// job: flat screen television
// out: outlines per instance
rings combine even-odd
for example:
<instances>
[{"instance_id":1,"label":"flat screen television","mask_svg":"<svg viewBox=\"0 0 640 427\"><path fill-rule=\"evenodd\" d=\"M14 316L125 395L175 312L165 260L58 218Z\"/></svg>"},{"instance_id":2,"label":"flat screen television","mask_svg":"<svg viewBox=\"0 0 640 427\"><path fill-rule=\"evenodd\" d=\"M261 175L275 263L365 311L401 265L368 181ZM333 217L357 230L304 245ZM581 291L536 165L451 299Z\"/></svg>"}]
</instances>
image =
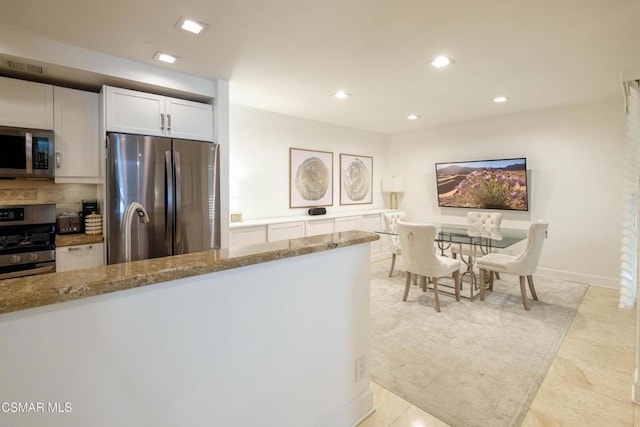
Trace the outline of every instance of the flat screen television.
<instances>
[{"instance_id":1,"label":"flat screen television","mask_svg":"<svg viewBox=\"0 0 640 427\"><path fill-rule=\"evenodd\" d=\"M509 159L502 159L443 163L435 163L436 170L438 205L442 207L528 211L528 194L526 158L513 158Z\"/></svg>"}]
</instances>

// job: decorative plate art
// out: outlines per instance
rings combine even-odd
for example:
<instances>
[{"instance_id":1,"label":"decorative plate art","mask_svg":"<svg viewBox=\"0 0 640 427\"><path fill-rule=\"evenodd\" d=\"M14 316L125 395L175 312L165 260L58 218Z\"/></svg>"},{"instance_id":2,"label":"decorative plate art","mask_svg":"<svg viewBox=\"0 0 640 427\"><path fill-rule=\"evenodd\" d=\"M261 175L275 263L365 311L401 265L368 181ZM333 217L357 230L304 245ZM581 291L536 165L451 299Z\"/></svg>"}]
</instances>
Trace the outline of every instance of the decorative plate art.
<instances>
[{"instance_id":1,"label":"decorative plate art","mask_svg":"<svg viewBox=\"0 0 640 427\"><path fill-rule=\"evenodd\" d=\"M303 207L329 206L333 205L333 153L329 152L290 148L290 208Z\"/></svg>"},{"instance_id":2,"label":"decorative plate art","mask_svg":"<svg viewBox=\"0 0 640 427\"><path fill-rule=\"evenodd\" d=\"M340 154L340 205L365 204L369 204L373 203L372 196L373 167L373 158L368 156L362 156L347 154Z\"/></svg>"}]
</instances>

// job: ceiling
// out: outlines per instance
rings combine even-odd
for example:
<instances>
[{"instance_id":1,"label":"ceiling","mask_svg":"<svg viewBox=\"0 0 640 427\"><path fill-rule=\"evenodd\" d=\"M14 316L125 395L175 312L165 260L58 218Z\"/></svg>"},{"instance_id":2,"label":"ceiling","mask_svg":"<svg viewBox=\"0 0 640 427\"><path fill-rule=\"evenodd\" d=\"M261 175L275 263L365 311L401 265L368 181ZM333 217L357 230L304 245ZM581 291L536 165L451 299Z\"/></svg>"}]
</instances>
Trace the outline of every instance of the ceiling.
<instances>
[{"instance_id":1,"label":"ceiling","mask_svg":"<svg viewBox=\"0 0 640 427\"><path fill-rule=\"evenodd\" d=\"M59 42L204 77L229 79L231 102L308 119L387 134L438 125L571 104L620 95L620 72L640 68L640 0L231 0L113 0L102 2L79 0L22 0L3 2L0 25ZM181 15L205 22L211 27L198 37L174 28ZM440 54L450 55L456 63L446 69L435 69L427 61ZM157 50L181 57L174 65L166 65L151 59ZM330 96L341 88L353 95L340 101ZM499 105L491 101L497 95L507 95L511 100ZM422 116L416 121L405 119L410 112Z\"/></svg>"}]
</instances>

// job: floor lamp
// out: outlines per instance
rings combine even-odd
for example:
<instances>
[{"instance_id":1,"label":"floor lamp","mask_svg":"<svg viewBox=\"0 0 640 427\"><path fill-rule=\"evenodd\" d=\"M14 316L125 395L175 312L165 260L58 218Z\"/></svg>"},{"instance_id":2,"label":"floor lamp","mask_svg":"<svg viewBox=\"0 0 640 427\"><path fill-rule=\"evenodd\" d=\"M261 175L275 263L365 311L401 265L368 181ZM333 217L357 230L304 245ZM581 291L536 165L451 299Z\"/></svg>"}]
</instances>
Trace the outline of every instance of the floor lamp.
<instances>
[{"instance_id":1,"label":"floor lamp","mask_svg":"<svg viewBox=\"0 0 640 427\"><path fill-rule=\"evenodd\" d=\"M390 193L389 195L390 199L390 203L389 205L390 209L398 209L398 193L404 192L405 184L404 178L393 176L383 180L382 185L382 191Z\"/></svg>"}]
</instances>

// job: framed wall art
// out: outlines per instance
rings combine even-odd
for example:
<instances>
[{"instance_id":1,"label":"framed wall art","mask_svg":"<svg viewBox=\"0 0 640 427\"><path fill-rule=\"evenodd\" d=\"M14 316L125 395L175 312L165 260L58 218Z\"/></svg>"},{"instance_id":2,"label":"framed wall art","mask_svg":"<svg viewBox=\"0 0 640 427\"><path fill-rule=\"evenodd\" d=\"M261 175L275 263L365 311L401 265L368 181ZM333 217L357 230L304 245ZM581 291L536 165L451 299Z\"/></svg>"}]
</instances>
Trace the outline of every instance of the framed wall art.
<instances>
[{"instance_id":1,"label":"framed wall art","mask_svg":"<svg viewBox=\"0 0 640 427\"><path fill-rule=\"evenodd\" d=\"M289 172L290 180L290 208L304 207L333 206L333 152L316 151L294 148L290 148L290 168Z\"/></svg>"},{"instance_id":2,"label":"framed wall art","mask_svg":"<svg viewBox=\"0 0 640 427\"><path fill-rule=\"evenodd\" d=\"M340 205L373 204L372 192L373 172L373 158L369 156L363 156L347 154L340 154Z\"/></svg>"}]
</instances>

